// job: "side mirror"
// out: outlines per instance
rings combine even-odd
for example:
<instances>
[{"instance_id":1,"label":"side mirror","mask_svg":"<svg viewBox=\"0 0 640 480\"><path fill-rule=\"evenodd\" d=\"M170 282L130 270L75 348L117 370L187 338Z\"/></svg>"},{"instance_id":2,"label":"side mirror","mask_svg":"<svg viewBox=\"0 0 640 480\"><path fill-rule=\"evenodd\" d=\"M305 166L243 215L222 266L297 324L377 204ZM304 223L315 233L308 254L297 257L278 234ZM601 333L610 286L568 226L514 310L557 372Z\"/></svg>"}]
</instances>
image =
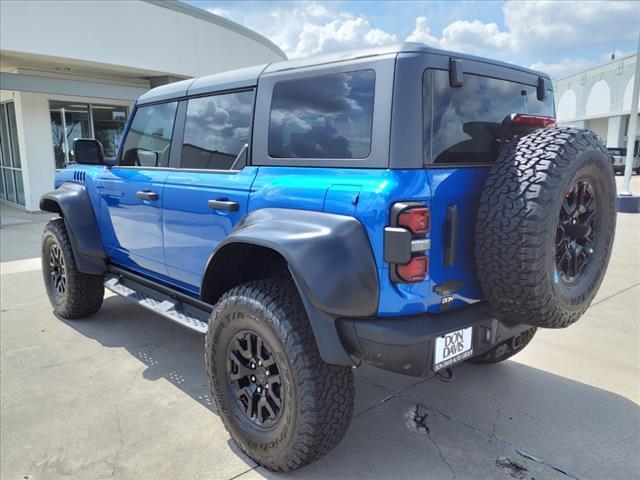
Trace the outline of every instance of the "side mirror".
<instances>
[{"instance_id":1,"label":"side mirror","mask_svg":"<svg viewBox=\"0 0 640 480\"><path fill-rule=\"evenodd\" d=\"M104 159L103 148L100 142L94 139L74 139L73 146L75 161L76 163L81 164L100 165L104 163Z\"/></svg>"}]
</instances>

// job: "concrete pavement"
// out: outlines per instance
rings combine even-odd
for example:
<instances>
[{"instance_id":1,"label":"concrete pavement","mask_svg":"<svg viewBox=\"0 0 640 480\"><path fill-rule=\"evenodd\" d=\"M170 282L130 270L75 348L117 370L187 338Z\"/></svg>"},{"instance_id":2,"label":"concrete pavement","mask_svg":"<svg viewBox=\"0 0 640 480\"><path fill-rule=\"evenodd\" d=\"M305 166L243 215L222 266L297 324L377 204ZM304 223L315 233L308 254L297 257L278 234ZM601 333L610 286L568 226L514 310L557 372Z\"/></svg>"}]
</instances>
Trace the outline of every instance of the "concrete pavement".
<instances>
[{"instance_id":1,"label":"concrete pavement","mask_svg":"<svg viewBox=\"0 0 640 480\"><path fill-rule=\"evenodd\" d=\"M48 215L34 216L3 208L0 235L1 310L0 317L0 478L9 480L64 479L178 479L323 478L544 479L628 479L640 476L640 227L640 215L619 214L615 248L608 273L594 305L576 325L562 331L540 330L529 347L513 359L494 366L465 365L456 369L452 383L396 375L365 367L356 370L356 415L343 442L327 456L307 468L284 476L261 469L235 449L213 407L202 363L202 337L114 296L107 297L101 312L83 321L63 321L53 317L42 283L38 254L42 227ZM640 178L634 176L635 190L640 191Z\"/></svg>"}]
</instances>

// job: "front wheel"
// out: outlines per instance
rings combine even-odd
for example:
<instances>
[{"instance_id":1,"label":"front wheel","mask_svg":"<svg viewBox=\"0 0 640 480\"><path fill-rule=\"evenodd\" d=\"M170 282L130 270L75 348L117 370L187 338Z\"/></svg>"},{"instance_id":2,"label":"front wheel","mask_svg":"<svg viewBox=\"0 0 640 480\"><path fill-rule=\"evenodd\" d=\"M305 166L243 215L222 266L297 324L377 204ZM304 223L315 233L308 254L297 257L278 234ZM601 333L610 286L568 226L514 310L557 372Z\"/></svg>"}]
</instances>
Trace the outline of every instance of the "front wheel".
<instances>
[{"instance_id":1,"label":"front wheel","mask_svg":"<svg viewBox=\"0 0 640 480\"><path fill-rule=\"evenodd\" d=\"M42 241L42 270L47 293L56 315L68 319L79 319L90 315L98 311L102 304L104 295L103 276L91 275L80 272L77 269L65 223L62 218L57 218L48 222L44 230Z\"/></svg>"},{"instance_id":2,"label":"front wheel","mask_svg":"<svg viewBox=\"0 0 640 480\"><path fill-rule=\"evenodd\" d=\"M258 463L273 471L291 471L316 460L333 448L343 437L351 420L355 393L351 368L326 364L321 358L302 303L294 286L289 281L272 279L250 282L232 289L220 299L211 315L205 343L205 360L210 384L218 410L225 427L242 451Z\"/></svg>"}]
</instances>

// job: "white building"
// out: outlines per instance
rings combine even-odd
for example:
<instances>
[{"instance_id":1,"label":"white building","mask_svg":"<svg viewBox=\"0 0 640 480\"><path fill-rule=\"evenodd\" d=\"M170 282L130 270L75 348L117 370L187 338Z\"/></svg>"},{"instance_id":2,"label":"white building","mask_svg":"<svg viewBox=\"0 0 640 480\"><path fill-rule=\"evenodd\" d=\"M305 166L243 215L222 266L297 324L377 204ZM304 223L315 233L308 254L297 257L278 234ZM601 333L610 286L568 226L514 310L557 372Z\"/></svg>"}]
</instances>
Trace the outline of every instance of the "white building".
<instances>
[{"instance_id":1,"label":"white building","mask_svg":"<svg viewBox=\"0 0 640 480\"><path fill-rule=\"evenodd\" d=\"M608 62L580 73L554 80L554 88L558 123L592 130L602 137L608 147L625 148L626 143L633 89L636 54L634 53ZM635 156L640 155L640 121L635 134Z\"/></svg>"},{"instance_id":2,"label":"white building","mask_svg":"<svg viewBox=\"0 0 640 480\"><path fill-rule=\"evenodd\" d=\"M91 137L100 139L107 155L114 153L132 102L149 88L186 78L286 59L285 54L269 40L250 30L226 19L177 1L134 0L120 1L43 1L1 0L0 9L0 201L18 204L32 211L38 210L40 196L52 188L56 169L64 167L72 154L70 146L74 138Z\"/></svg>"}]
</instances>

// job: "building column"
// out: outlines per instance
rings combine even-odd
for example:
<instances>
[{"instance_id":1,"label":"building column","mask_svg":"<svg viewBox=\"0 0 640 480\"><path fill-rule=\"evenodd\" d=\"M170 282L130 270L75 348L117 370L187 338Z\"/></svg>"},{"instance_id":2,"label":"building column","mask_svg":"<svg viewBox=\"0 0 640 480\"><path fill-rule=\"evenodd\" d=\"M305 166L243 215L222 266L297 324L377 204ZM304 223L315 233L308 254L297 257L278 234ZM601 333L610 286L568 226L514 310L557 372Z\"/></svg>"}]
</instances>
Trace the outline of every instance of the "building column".
<instances>
[{"instance_id":1,"label":"building column","mask_svg":"<svg viewBox=\"0 0 640 480\"><path fill-rule=\"evenodd\" d=\"M51 134L50 115L47 97L40 94L21 92L15 92L16 119L21 156L23 178L25 194L25 208L30 211L39 211L39 197L44 193L53 189L55 174L55 167Z\"/></svg>"},{"instance_id":2,"label":"building column","mask_svg":"<svg viewBox=\"0 0 640 480\"><path fill-rule=\"evenodd\" d=\"M606 146L612 148L620 148L624 147L625 137L625 128L626 120L625 116L614 116L608 118L608 126L607 131Z\"/></svg>"}]
</instances>

